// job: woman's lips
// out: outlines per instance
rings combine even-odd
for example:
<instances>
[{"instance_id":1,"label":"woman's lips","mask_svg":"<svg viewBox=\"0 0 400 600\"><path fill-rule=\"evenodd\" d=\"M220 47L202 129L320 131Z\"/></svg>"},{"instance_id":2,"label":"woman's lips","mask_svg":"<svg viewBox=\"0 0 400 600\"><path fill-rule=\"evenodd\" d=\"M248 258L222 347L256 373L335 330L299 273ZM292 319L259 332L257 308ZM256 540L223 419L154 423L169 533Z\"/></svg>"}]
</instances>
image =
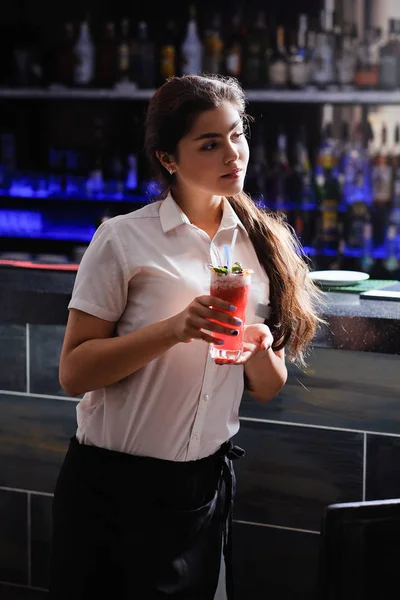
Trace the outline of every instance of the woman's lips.
<instances>
[{"instance_id":1,"label":"woman's lips","mask_svg":"<svg viewBox=\"0 0 400 600\"><path fill-rule=\"evenodd\" d=\"M222 176L222 178L231 179L236 179L240 177L242 170L243 169L235 169L229 173Z\"/></svg>"}]
</instances>

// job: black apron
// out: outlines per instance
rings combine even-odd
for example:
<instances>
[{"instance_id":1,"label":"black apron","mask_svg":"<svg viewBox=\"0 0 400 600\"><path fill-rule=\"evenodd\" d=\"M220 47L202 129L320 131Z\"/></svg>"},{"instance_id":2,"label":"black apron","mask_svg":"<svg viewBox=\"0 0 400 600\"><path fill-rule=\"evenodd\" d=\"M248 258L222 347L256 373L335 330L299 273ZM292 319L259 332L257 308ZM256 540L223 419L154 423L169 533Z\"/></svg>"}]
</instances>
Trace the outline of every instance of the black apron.
<instances>
[{"instance_id":1,"label":"black apron","mask_svg":"<svg viewBox=\"0 0 400 600\"><path fill-rule=\"evenodd\" d=\"M120 600L213 600L218 582L222 546L226 565L226 580L228 600L233 600L232 565L232 511L235 492L235 477L231 460L244 456L244 451L228 440L214 455L195 461L179 462L136 456L81 444L73 436L58 478L53 501L53 533L50 578L50 600L83 600L92 595Z\"/></svg>"}]
</instances>

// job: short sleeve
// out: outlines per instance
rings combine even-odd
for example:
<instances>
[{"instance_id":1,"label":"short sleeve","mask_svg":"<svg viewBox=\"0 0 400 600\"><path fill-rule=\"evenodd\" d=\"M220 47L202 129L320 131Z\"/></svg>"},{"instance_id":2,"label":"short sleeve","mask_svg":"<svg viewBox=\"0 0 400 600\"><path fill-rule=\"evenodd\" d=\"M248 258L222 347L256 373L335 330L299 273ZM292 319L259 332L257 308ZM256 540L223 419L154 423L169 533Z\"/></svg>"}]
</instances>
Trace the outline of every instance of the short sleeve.
<instances>
[{"instance_id":1,"label":"short sleeve","mask_svg":"<svg viewBox=\"0 0 400 600\"><path fill-rule=\"evenodd\" d=\"M119 320L126 307L128 290L128 278L126 257L114 225L111 220L102 224L97 230L83 256L77 273L71 298L68 307L77 309L106 320L115 322Z\"/></svg>"}]
</instances>

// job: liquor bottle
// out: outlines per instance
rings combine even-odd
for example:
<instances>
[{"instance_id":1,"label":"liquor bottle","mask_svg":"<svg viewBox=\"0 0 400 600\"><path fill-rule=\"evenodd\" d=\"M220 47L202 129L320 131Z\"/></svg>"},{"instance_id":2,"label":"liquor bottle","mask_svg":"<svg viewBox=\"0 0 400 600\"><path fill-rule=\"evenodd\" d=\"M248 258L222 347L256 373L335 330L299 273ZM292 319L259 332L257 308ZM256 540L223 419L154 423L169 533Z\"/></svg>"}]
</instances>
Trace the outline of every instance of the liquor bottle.
<instances>
[{"instance_id":1,"label":"liquor bottle","mask_svg":"<svg viewBox=\"0 0 400 600\"><path fill-rule=\"evenodd\" d=\"M387 271L392 273L398 270L400 265L400 177L400 127L397 123L395 130L395 146L393 152L393 200L388 219L388 224L385 242L385 255L384 265Z\"/></svg>"},{"instance_id":2,"label":"liquor bottle","mask_svg":"<svg viewBox=\"0 0 400 600\"><path fill-rule=\"evenodd\" d=\"M310 27L308 31L306 40L307 44L306 50L307 64L307 87L314 87L313 76L313 66L314 56L316 44L316 31Z\"/></svg>"},{"instance_id":3,"label":"liquor bottle","mask_svg":"<svg viewBox=\"0 0 400 600\"><path fill-rule=\"evenodd\" d=\"M131 50L130 27L130 21L126 16L121 20L120 31L120 36L117 44L116 53L117 82L120 84L125 84L132 83L132 71Z\"/></svg>"},{"instance_id":4,"label":"liquor bottle","mask_svg":"<svg viewBox=\"0 0 400 600\"><path fill-rule=\"evenodd\" d=\"M320 252L337 252L339 247L341 231L341 224L339 220L339 210L341 202L341 191L339 182L336 173L336 146L332 132L332 123L327 123L324 129L322 142L318 154L316 168L316 179L319 205L318 209L319 215L318 219L317 242L317 247Z\"/></svg>"},{"instance_id":5,"label":"liquor bottle","mask_svg":"<svg viewBox=\"0 0 400 600\"><path fill-rule=\"evenodd\" d=\"M154 87L155 83L155 46L149 36L148 24L147 21L141 20L138 24L138 29L137 36L132 45L132 60L133 78L135 82L141 88L150 89Z\"/></svg>"},{"instance_id":6,"label":"liquor bottle","mask_svg":"<svg viewBox=\"0 0 400 600\"><path fill-rule=\"evenodd\" d=\"M387 225L389 209L392 196L392 183L393 173L392 160L388 146L386 125L383 123L381 134L381 146L377 154L374 159L374 163L372 169L372 178L373 208L372 212L373 234L374 246L382 246L384 242Z\"/></svg>"},{"instance_id":7,"label":"liquor bottle","mask_svg":"<svg viewBox=\"0 0 400 600\"><path fill-rule=\"evenodd\" d=\"M226 38L224 53L224 72L226 75L234 77L238 79L242 79L243 55L243 40L242 15L240 10L236 10L233 14L231 23Z\"/></svg>"},{"instance_id":8,"label":"liquor bottle","mask_svg":"<svg viewBox=\"0 0 400 600\"><path fill-rule=\"evenodd\" d=\"M346 22L343 26L340 39L337 42L337 61L336 65L337 69L337 75L338 83L342 89L352 89L354 86L354 81L356 69L356 56L355 39L353 30L353 26Z\"/></svg>"},{"instance_id":9,"label":"liquor bottle","mask_svg":"<svg viewBox=\"0 0 400 600\"><path fill-rule=\"evenodd\" d=\"M252 161L250 161L246 175L246 189L256 204L262 207L271 206L271 200L268 187L269 166L266 151L266 138L265 125L263 120L255 123L252 129L252 134L250 140Z\"/></svg>"},{"instance_id":10,"label":"liquor bottle","mask_svg":"<svg viewBox=\"0 0 400 600\"><path fill-rule=\"evenodd\" d=\"M398 122L395 127L394 134L394 145L391 153L393 158L392 160L393 168L393 182L400 181L400 125Z\"/></svg>"},{"instance_id":11,"label":"liquor bottle","mask_svg":"<svg viewBox=\"0 0 400 600\"><path fill-rule=\"evenodd\" d=\"M375 264L376 261L374 257L373 230L373 228L370 216L368 212L364 225L363 236L363 246L361 254L360 265L362 271L367 273L371 272L372 268Z\"/></svg>"},{"instance_id":12,"label":"liquor bottle","mask_svg":"<svg viewBox=\"0 0 400 600\"><path fill-rule=\"evenodd\" d=\"M285 46L285 31L283 26L278 26L276 30L276 45L269 60L268 70L269 80L269 84L271 88L280 89L286 88L288 84L288 78L289 70L288 55Z\"/></svg>"},{"instance_id":13,"label":"liquor bottle","mask_svg":"<svg viewBox=\"0 0 400 600\"><path fill-rule=\"evenodd\" d=\"M160 85L168 79L176 75L178 67L177 42L177 26L174 19L170 18L167 22L162 42L161 42L159 55L160 63Z\"/></svg>"},{"instance_id":14,"label":"liquor bottle","mask_svg":"<svg viewBox=\"0 0 400 600\"><path fill-rule=\"evenodd\" d=\"M283 130L279 130L277 138L277 143L272 174L273 180L272 202L275 211L286 216L287 219L291 220L291 208L289 205L289 179L291 172L287 151L287 135Z\"/></svg>"},{"instance_id":15,"label":"liquor bottle","mask_svg":"<svg viewBox=\"0 0 400 600\"><path fill-rule=\"evenodd\" d=\"M304 246L312 246L314 242L315 228L316 193L314 180L308 151L305 127L301 126L295 142L294 155L294 159L288 187L290 200L294 207L292 224L300 240Z\"/></svg>"},{"instance_id":16,"label":"liquor bottle","mask_svg":"<svg viewBox=\"0 0 400 600\"><path fill-rule=\"evenodd\" d=\"M396 32L397 36L396 37L396 44L394 50L395 55L397 60L397 88L400 88L400 19L395 21Z\"/></svg>"},{"instance_id":17,"label":"liquor bottle","mask_svg":"<svg viewBox=\"0 0 400 600\"><path fill-rule=\"evenodd\" d=\"M205 29L204 42L203 73L215 74L222 73L223 69L223 48L224 46L221 34L221 19L219 13L215 13L211 21L210 27Z\"/></svg>"},{"instance_id":18,"label":"liquor bottle","mask_svg":"<svg viewBox=\"0 0 400 600\"><path fill-rule=\"evenodd\" d=\"M127 132L126 139L127 141L124 150L125 161L124 168L124 191L126 195L134 195L138 193L140 185L141 179L140 173L142 173L141 160L144 158L140 156L140 150L143 146L143 132L141 126L141 116L135 113L125 125Z\"/></svg>"},{"instance_id":19,"label":"liquor bottle","mask_svg":"<svg viewBox=\"0 0 400 600\"><path fill-rule=\"evenodd\" d=\"M128 195L137 192L139 184L138 174L138 170L137 155L132 152L127 155L126 166L125 186L125 190Z\"/></svg>"},{"instance_id":20,"label":"liquor bottle","mask_svg":"<svg viewBox=\"0 0 400 600\"><path fill-rule=\"evenodd\" d=\"M93 43L88 20L81 21L78 39L76 41L74 48L76 60L74 75L74 84L78 86L87 86L91 84L94 76L94 56L95 52L94 43Z\"/></svg>"},{"instance_id":21,"label":"liquor bottle","mask_svg":"<svg viewBox=\"0 0 400 600\"><path fill-rule=\"evenodd\" d=\"M265 10L259 10L255 20L250 28L246 37L247 46L245 48L245 62L243 72L244 82L247 88L260 88L265 87L268 81L268 61L270 52L268 36L268 30L266 25L265 14Z\"/></svg>"},{"instance_id":22,"label":"liquor bottle","mask_svg":"<svg viewBox=\"0 0 400 600\"><path fill-rule=\"evenodd\" d=\"M388 38L387 43L380 48L379 65L379 86L381 89L392 90L396 89L397 85L398 66L397 64L398 60L395 51L397 42L396 27L396 23L395 19L389 19L388 32Z\"/></svg>"},{"instance_id":23,"label":"liquor bottle","mask_svg":"<svg viewBox=\"0 0 400 600\"><path fill-rule=\"evenodd\" d=\"M357 60L355 77L354 81L357 88L362 89L376 89L379 80L377 50L377 32L373 29L370 28L366 30L364 38L360 42L357 53Z\"/></svg>"},{"instance_id":24,"label":"liquor bottle","mask_svg":"<svg viewBox=\"0 0 400 600\"><path fill-rule=\"evenodd\" d=\"M329 169L335 171L337 167L337 143L333 136L333 127L331 122L327 122L323 127L322 135L322 139L318 149L315 168L316 170L316 180L318 184L321 180L321 185L323 185L324 175L324 170Z\"/></svg>"},{"instance_id":25,"label":"liquor bottle","mask_svg":"<svg viewBox=\"0 0 400 600\"><path fill-rule=\"evenodd\" d=\"M309 62L309 58L306 45L308 22L307 15L301 14L299 18L299 22L297 36L297 43L289 59L289 79L291 87L295 89L304 89L308 84L310 75Z\"/></svg>"},{"instance_id":26,"label":"liquor bottle","mask_svg":"<svg viewBox=\"0 0 400 600\"><path fill-rule=\"evenodd\" d=\"M117 77L117 44L115 34L115 23L109 20L105 25L105 30L103 35L97 46L96 57L95 80L98 87L110 88L115 84Z\"/></svg>"},{"instance_id":27,"label":"liquor bottle","mask_svg":"<svg viewBox=\"0 0 400 600\"><path fill-rule=\"evenodd\" d=\"M73 85L74 79L74 71L76 58L74 51L74 26L72 22L68 21L64 23L63 32L63 38L59 46L54 53L54 59L51 79L53 84L58 84L70 87Z\"/></svg>"},{"instance_id":28,"label":"liquor bottle","mask_svg":"<svg viewBox=\"0 0 400 600\"><path fill-rule=\"evenodd\" d=\"M316 36L316 47L313 55L312 72L312 78L314 85L321 89L325 89L335 82L335 40L333 32L333 15L331 11L323 9L320 13L320 26Z\"/></svg>"},{"instance_id":29,"label":"liquor bottle","mask_svg":"<svg viewBox=\"0 0 400 600\"><path fill-rule=\"evenodd\" d=\"M181 47L182 65L182 75L188 75L199 74L202 68L203 54L203 45L198 32L198 25L195 6L190 4L189 11L189 20L187 24L186 33Z\"/></svg>"},{"instance_id":30,"label":"liquor bottle","mask_svg":"<svg viewBox=\"0 0 400 600\"><path fill-rule=\"evenodd\" d=\"M319 208L320 214L320 222L321 224L319 234L320 247L323 251L330 250L337 251L339 246L340 238L339 205L340 207L340 189L337 180L334 176L334 172L330 169L326 169L324 175L324 183L320 190L320 204Z\"/></svg>"},{"instance_id":31,"label":"liquor bottle","mask_svg":"<svg viewBox=\"0 0 400 600\"><path fill-rule=\"evenodd\" d=\"M370 220L372 197L371 168L368 154L363 143L363 134L361 124L358 124L355 128L353 135L353 142L350 147L345 160L343 194L344 202L346 209L346 245L350 248L363 248L364 244L364 235L365 223Z\"/></svg>"},{"instance_id":32,"label":"liquor bottle","mask_svg":"<svg viewBox=\"0 0 400 600\"><path fill-rule=\"evenodd\" d=\"M335 148L335 152L337 167L337 175L341 190L343 195L345 185L352 148L350 140L350 129L347 121L341 121L340 138L337 143Z\"/></svg>"}]
</instances>

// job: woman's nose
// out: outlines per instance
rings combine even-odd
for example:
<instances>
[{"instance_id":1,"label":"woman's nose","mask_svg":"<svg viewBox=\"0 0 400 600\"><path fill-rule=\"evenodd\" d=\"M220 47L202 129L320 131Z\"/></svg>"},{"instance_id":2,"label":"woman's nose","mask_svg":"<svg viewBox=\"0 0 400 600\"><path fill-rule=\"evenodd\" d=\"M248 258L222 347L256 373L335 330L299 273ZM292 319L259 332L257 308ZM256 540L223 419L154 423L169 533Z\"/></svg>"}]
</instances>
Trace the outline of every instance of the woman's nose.
<instances>
[{"instance_id":1,"label":"woman's nose","mask_svg":"<svg viewBox=\"0 0 400 600\"><path fill-rule=\"evenodd\" d=\"M233 145L229 143L229 147L227 149L225 156L225 164L236 161L239 157L239 153L237 148Z\"/></svg>"}]
</instances>

